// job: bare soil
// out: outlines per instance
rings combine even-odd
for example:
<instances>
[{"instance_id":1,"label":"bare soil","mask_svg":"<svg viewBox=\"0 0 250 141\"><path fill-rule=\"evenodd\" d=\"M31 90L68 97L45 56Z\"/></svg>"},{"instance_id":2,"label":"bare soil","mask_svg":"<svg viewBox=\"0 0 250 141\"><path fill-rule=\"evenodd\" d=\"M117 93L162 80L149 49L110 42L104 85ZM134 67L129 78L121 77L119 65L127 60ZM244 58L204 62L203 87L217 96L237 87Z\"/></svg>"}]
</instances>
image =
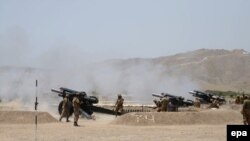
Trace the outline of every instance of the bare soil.
<instances>
[{"instance_id":1,"label":"bare soil","mask_svg":"<svg viewBox=\"0 0 250 141\"><path fill-rule=\"evenodd\" d=\"M59 117L56 113L50 113L42 112L38 114L38 118L43 116L46 120L39 122L36 130L33 117L35 113L24 111L0 111L0 119L5 120L0 122L0 140L3 141L18 141L16 140L33 141L36 137L38 141L77 141L81 140L96 141L161 141L165 140L174 141L184 141L188 140L197 141L219 141L226 140L226 124L242 124L242 117L240 114L238 109L234 110L229 107L217 110L202 110L195 112L161 113L150 112L144 113L130 113L116 118L115 116L100 114L96 114L96 120L89 120L82 118L79 121L79 127L73 127L73 117L70 118L71 122L67 123L64 118L62 122L56 122ZM26 120L17 120L20 115ZM152 116L154 116L154 121L153 123Z\"/></svg>"},{"instance_id":2,"label":"bare soil","mask_svg":"<svg viewBox=\"0 0 250 141\"><path fill-rule=\"evenodd\" d=\"M46 112L39 112L25 111L0 111L0 124L33 124L35 119L35 116L37 116L37 119L38 123L45 123L58 122L57 120L48 113Z\"/></svg>"},{"instance_id":3,"label":"bare soil","mask_svg":"<svg viewBox=\"0 0 250 141\"><path fill-rule=\"evenodd\" d=\"M242 115L237 111L227 110L223 109L220 109L216 110L208 110L197 112L163 112L159 113L157 112L153 112L141 113L143 112L135 113L129 113L122 116L111 122L114 124L125 125L142 125L140 126L149 125L205 125L203 124L210 125L215 125L222 124L220 125L231 124L236 124L241 122L242 120Z\"/></svg>"}]
</instances>

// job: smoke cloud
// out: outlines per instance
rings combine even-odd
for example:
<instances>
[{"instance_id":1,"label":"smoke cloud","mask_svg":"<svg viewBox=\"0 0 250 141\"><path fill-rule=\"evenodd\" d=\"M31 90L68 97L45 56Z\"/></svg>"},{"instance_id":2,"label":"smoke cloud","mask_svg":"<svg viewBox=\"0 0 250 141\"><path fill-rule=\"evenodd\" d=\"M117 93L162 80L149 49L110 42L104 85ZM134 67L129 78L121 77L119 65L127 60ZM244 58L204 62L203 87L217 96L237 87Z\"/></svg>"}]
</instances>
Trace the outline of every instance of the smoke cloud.
<instances>
[{"instance_id":1,"label":"smoke cloud","mask_svg":"<svg viewBox=\"0 0 250 141\"><path fill-rule=\"evenodd\" d=\"M138 59L118 60L100 61L100 63L90 63L93 56L92 56L82 49L64 41L60 41L37 53L36 48L30 47L30 43L24 31L20 29L15 29L6 36L0 36L1 53L0 72L0 98L5 101L18 100L22 101L23 103L33 105L35 97L35 80L39 80L38 94L40 103L54 103L61 99L56 96L58 95L51 92L51 88L67 87L73 89L81 91L85 91L90 95L95 94L101 99L116 100L117 94L121 94L128 100L143 104L148 104L152 103L152 93L158 93L165 92L189 98L191 97L186 93L193 89L197 89L199 86L193 82L189 77L180 75L176 76L167 74L168 67L158 64L153 63L150 59Z\"/></svg>"},{"instance_id":2,"label":"smoke cloud","mask_svg":"<svg viewBox=\"0 0 250 141\"><path fill-rule=\"evenodd\" d=\"M188 98L187 91L198 88L188 77L182 76L177 77L175 76L169 76L165 73L165 69L161 66L156 66L149 63L141 63L134 65L123 67L122 63L118 65L116 64L106 62L101 64L87 65L79 69L35 69L29 68L3 67L1 68L0 91L0 97L6 100L10 100L19 99L25 103L29 103L34 100L35 94L35 80L39 79L39 85L38 89L40 100L42 99L45 102L51 101L56 98L56 94L50 92L51 88L67 87L73 89L81 91L86 91L89 95L94 94L101 98L105 98L109 100L114 100L117 96L117 94L122 94L128 100L144 104L149 104L152 100L152 93L158 93L165 92L181 96Z\"/></svg>"}]
</instances>

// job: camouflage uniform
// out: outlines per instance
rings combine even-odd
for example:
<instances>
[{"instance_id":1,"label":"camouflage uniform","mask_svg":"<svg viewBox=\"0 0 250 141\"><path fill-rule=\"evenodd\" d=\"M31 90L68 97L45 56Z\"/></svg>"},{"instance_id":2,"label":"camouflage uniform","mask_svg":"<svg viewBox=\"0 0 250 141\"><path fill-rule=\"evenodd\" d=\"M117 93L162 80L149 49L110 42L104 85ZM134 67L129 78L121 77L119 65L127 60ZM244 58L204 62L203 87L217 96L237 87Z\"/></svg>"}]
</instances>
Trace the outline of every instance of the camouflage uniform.
<instances>
[{"instance_id":1,"label":"camouflage uniform","mask_svg":"<svg viewBox=\"0 0 250 141\"><path fill-rule=\"evenodd\" d=\"M156 109L157 108L157 112L160 112L161 110L161 101L159 101L155 99L156 100L153 100L156 106L156 108L153 109Z\"/></svg>"},{"instance_id":2,"label":"camouflage uniform","mask_svg":"<svg viewBox=\"0 0 250 141\"><path fill-rule=\"evenodd\" d=\"M199 99L197 97L194 102L194 107L199 108L200 108L201 104Z\"/></svg>"},{"instance_id":3,"label":"camouflage uniform","mask_svg":"<svg viewBox=\"0 0 250 141\"><path fill-rule=\"evenodd\" d=\"M243 104L244 100L244 97L242 96L240 96L240 104Z\"/></svg>"},{"instance_id":4,"label":"camouflage uniform","mask_svg":"<svg viewBox=\"0 0 250 141\"><path fill-rule=\"evenodd\" d=\"M250 99L249 98L245 100L243 104L242 111L241 112L243 116L243 121L244 125L250 125Z\"/></svg>"},{"instance_id":5,"label":"camouflage uniform","mask_svg":"<svg viewBox=\"0 0 250 141\"><path fill-rule=\"evenodd\" d=\"M240 104L241 103L240 98L238 95L235 100L235 104Z\"/></svg>"},{"instance_id":6,"label":"camouflage uniform","mask_svg":"<svg viewBox=\"0 0 250 141\"><path fill-rule=\"evenodd\" d=\"M219 101L216 99L215 98L208 108L219 108Z\"/></svg>"},{"instance_id":7,"label":"camouflage uniform","mask_svg":"<svg viewBox=\"0 0 250 141\"><path fill-rule=\"evenodd\" d=\"M116 116L117 116L119 109L122 113L123 111L123 104L124 100L121 95L118 95L118 98L115 105L115 112Z\"/></svg>"},{"instance_id":8,"label":"camouflage uniform","mask_svg":"<svg viewBox=\"0 0 250 141\"><path fill-rule=\"evenodd\" d=\"M80 112L79 114L80 108L80 101L78 97L76 96L75 96L72 101L74 110L74 126L78 126L78 122L77 124L79 117Z\"/></svg>"},{"instance_id":9,"label":"camouflage uniform","mask_svg":"<svg viewBox=\"0 0 250 141\"><path fill-rule=\"evenodd\" d=\"M165 97L163 99L162 97L161 104L161 111L164 112L168 111L168 109L169 99Z\"/></svg>"},{"instance_id":10,"label":"camouflage uniform","mask_svg":"<svg viewBox=\"0 0 250 141\"><path fill-rule=\"evenodd\" d=\"M68 107L68 96L65 96L63 99L62 110L61 115L59 121L61 121L63 117L67 116L66 117L66 121L69 122L69 118Z\"/></svg>"}]
</instances>

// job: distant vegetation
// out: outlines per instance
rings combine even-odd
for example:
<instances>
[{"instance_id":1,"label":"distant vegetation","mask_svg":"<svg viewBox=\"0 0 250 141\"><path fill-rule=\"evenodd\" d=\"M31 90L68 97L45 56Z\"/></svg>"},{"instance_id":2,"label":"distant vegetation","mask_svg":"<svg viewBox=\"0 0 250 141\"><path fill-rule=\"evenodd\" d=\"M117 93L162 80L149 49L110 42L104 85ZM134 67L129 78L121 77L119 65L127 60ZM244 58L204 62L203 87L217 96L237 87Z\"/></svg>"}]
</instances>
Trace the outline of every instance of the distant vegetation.
<instances>
[{"instance_id":1,"label":"distant vegetation","mask_svg":"<svg viewBox=\"0 0 250 141\"><path fill-rule=\"evenodd\" d=\"M233 98L237 96L242 96L243 94L248 95L250 95L249 93L239 92L230 91L226 91L212 90L206 90L206 92L212 93L219 96L229 97Z\"/></svg>"}]
</instances>

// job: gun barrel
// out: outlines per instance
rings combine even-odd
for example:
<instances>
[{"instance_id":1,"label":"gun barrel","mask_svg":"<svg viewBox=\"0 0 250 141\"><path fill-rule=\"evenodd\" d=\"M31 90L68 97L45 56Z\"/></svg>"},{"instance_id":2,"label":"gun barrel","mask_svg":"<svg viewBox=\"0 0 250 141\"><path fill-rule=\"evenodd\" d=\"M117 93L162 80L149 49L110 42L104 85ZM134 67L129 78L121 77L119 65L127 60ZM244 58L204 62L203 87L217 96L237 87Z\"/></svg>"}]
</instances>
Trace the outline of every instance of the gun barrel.
<instances>
[{"instance_id":1,"label":"gun barrel","mask_svg":"<svg viewBox=\"0 0 250 141\"><path fill-rule=\"evenodd\" d=\"M153 93L152 96L160 98L163 98L163 96Z\"/></svg>"},{"instance_id":2,"label":"gun barrel","mask_svg":"<svg viewBox=\"0 0 250 141\"><path fill-rule=\"evenodd\" d=\"M175 96L167 93L164 93L164 96L166 96L174 98L178 97L179 96Z\"/></svg>"},{"instance_id":3,"label":"gun barrel","mask_svg":"<svg viewBox=\"0 0 250 141\"><path fill-rule=\"evenodd\" d=\"M188 93L194 95L192 94L196 94L197 93L193 91L189 91Z\"/></svg>"},{"instance_id":4,"label":"gun barrel","mask_svg":"<svg viewBox=\"0 0 250 141\"><path fill-rule=\"evenodd\" d=\"M53 92L58 93L58 96L63 97L63 92L53 89L50 90Z\"/></svg>"},{"instance_id":5,"label":"gun barrel","mask_svg":"<svg viewBox=\"0 0 250 141\"><path fill-rule=\"evenodd\" d=\"M53 89L51 89L51 91L59 94L63 94L63 92Z\"/></svg>"},{"instance_id":6,"label":"gun barrel","mask_svg":"<svg viewBox=\"0 0 250 141\"><path fill-rule=\"evenodd\" d=\"M67 88L63 87L61 87L60 90L65 91L69 93L78 93L78 91Z\"/></svg>"}]
</instances>

